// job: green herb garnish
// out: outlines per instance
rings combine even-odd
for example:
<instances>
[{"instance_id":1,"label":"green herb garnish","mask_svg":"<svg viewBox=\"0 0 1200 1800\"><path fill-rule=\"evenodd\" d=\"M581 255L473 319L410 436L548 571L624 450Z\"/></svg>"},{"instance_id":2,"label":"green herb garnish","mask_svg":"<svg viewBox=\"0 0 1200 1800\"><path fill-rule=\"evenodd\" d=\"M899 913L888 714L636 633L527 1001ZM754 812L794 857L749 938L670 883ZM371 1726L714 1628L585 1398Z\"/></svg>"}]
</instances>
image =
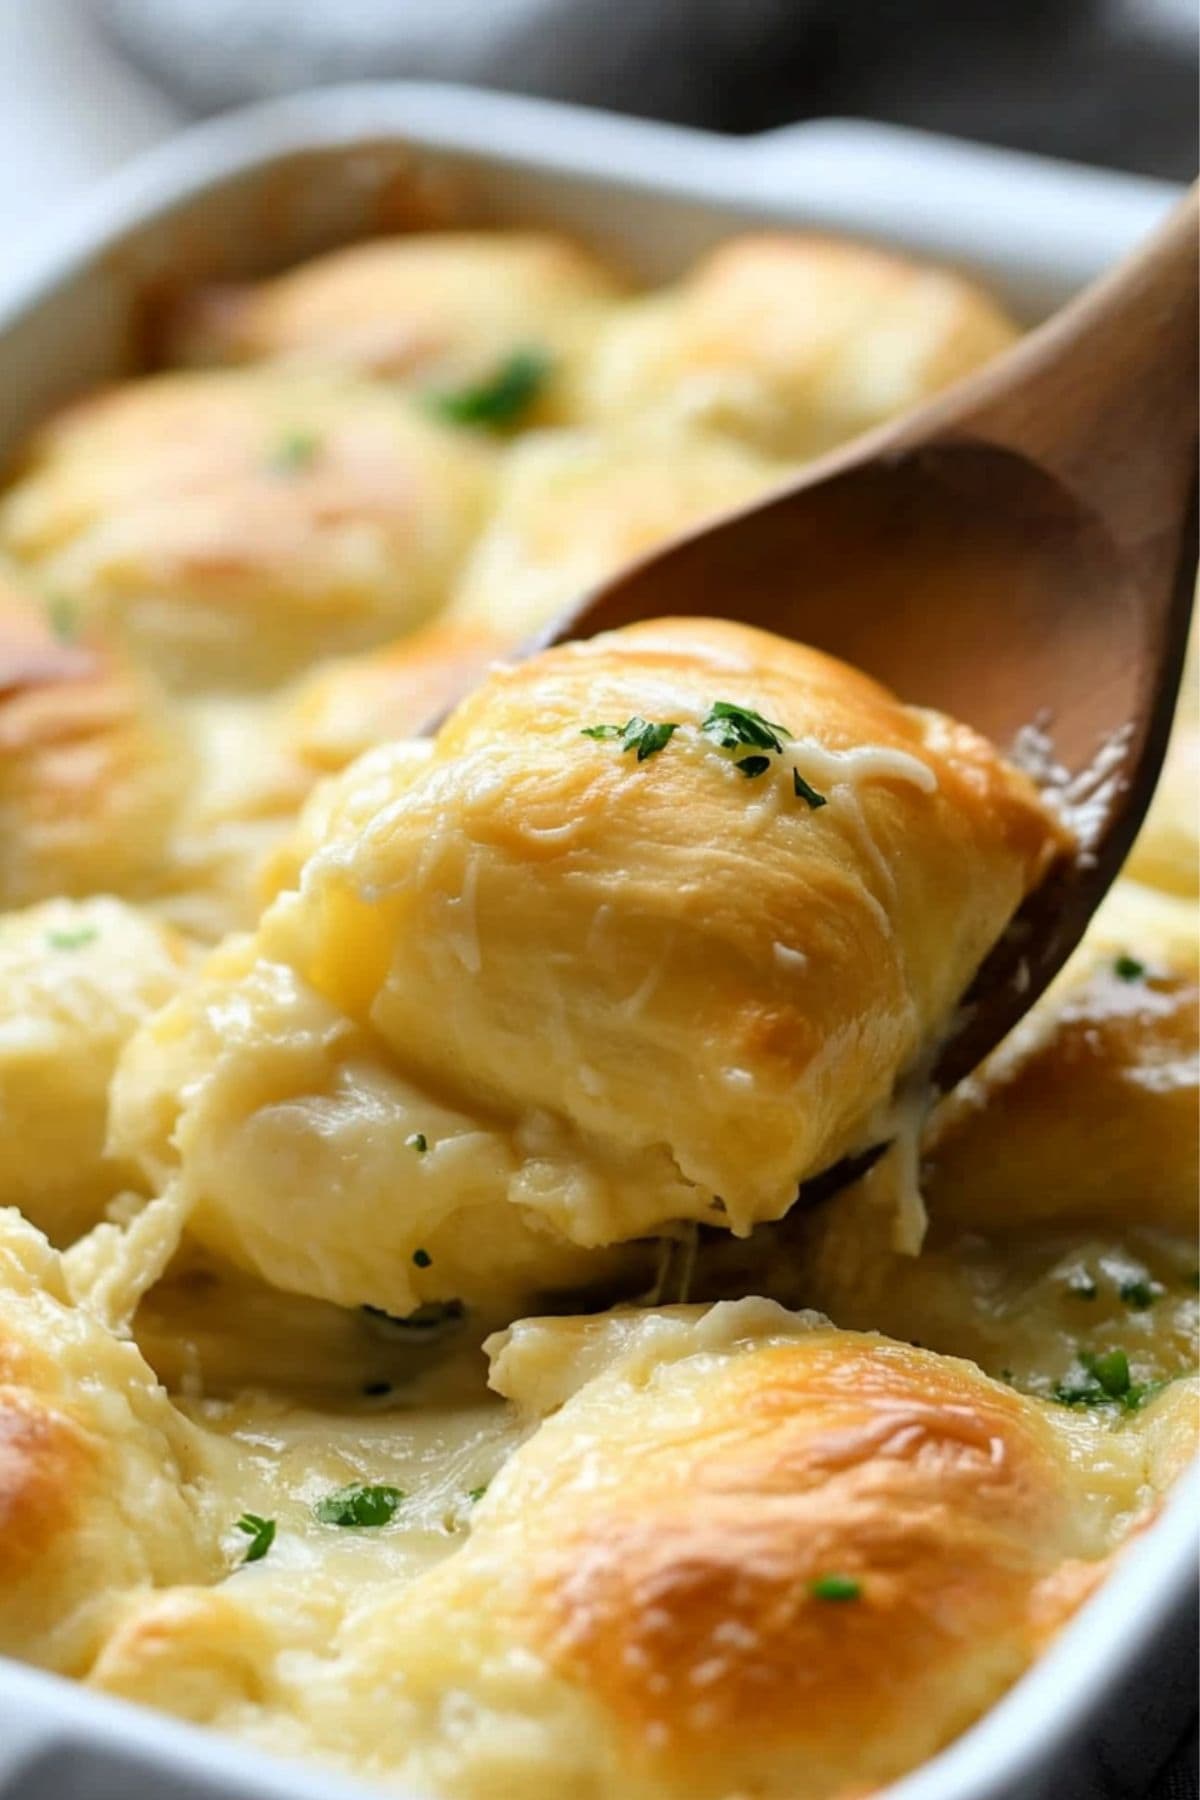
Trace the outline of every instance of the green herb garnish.
<instances>
[{"instance_id":1,"label":"green herb garnish","mask_svg":"<svg viewBox=\"0 0 1200 1800\"><path fill-rule=\"evenodd\" d=\"M1117 1348L1101 1353L1081 1352L1078 1357L1079 1373L1070 1375L1053 1389L1052 1398L1061 1404L1072 1406L1089 1406L1113 1403L1119 1404L1124 1411L1135 1411L1163 1386L1163 1382L1135 1383L1132 1379L1127 1356L1123 1349Z\"/></svg>"},{"instance_id":2,"label":"green herb garnish","mask_svg":"<svg viewBox=\"0 0 1200 1800\"><path fill-rule=\"evenodd\" d=\"M46 597L45 604L48 622L54 635L60 642L67 643L74 641L80 628L80 616L78 602L63 593L51 593Z\"/></svg>"},{"instance_id":3,"label":"green herb garnish","mask_svg":"<svg viewBox=\"0 0 1200 1800\"><path fill-rule=\"evenodd\" d=\"M428 1251L422 1248L417 1248L413 1253L412 1260L415 1266L424 1269L430 1267L432 1263L432 1258Z\"/></svg>"},{"instance_id":4,"label":"green herb garnish","mask_svg":"<svg viewBox=\"0 0 1200 1800\"><path fill-rule=\"evenodd\" d=\"M798 769L793 768L793 789L797 798L803 798L808 804L811 809L815 810L828 804L827 797L820 793L803 778Z\"/></svg>"},{"instance_id":5,"label":"green herb garnish","mask_svg":"<svg viewBox=\"0 0 1200 1800\"><path fill-rule=\"evenodd\" d=\"M437 415L452 423L498 431L511 427L527 412L541 391L550 372L550 360L544 352L533 347L516 350L490 375L475 383L453 390L431 393L427 404Z\"/></svg>"},{"instance_id":6,"label":"green herb garnish","mask_svg":"<svg viewBox=\"0 0 1200 1800\"><path fill-rule=\"evenodd\" d=\"M746 778L753 779L766 773L770 766L770 757L763 755L753 755L740 760L734 765Z\"/></svg>"},{"instance_id":7,"label":"green herb garnish","mask_svg":"<svg viewBox=\"0 0 1200 1800\"><path fill-rule=\"evenodd\" d=\"M243 1558L243 1564L254 1563L266 1556L276 1537L276 1520L264 1518L251 1512L245 1512L235 1522L235 1528L250 1537L251 1541Z\"/></svg>"},{"instance_id":8,"label":"green herb garnish","mask_svg":"<svg viewBox=\"0 0 1200 1800\"><path fill-rule=\"evenodd\" d=\"M770 721L753 709L718 700L711 707L700 727L701 734L722 748L735 749L742 746L779 753L784 749L783 740L792 736L790 730L782 724Z\"/></svg>"},{"instance_id":9,"label":"green herb garnish","mask_svg":"<svg viewBox=\"0 0 1200 1800\"><path fill-rule=\"evenodd\" d=\"M1129 1278L1121 1282L1118 1290L1121 1301L1134 1310L1144 1310L1150 1307L1165 1291L1161 1284L1148 1277Z\"/></svg>"},{"instance_id":10,"label":"green herb garnish","mask_svg":"<svg viewBox=\"0 0 1200 1800\"><path fill-rule=\"evenodd\" d=\"M319 1522L340 1527L375 1528L389 1524L405 1497L402 1490L387 1484L350 1484L327 1495L314 1505L313 1512Z\"/></svg>"},{"instance_id":11,"label":"green herb garnish","mask_svg":"<svg viewBox=\"0 0 1200 1800\"><path fill-rule=\"evenodd\" d=\"M1114 959L1113 966L1113 971L1120 980L1130 982L1142 980L1147 974L1146 964L1126 954L1121 954Z\"/></svg>"},{"instance_id":12,"label":"green herb garnish","mask_svg":"<svg viewBox=\"0 0 1200 1800\"><path fill-rule=\"evenodd\" d=\"M424 1154L429 1147L425 1133L417 1132L409 1135L405 1140L405 1147L412 1149L419 1154Z\"/></svg>"},{"instance_id":13,"label":"green herb garnish","mask_svg":"<svg viewBox=\"0 0 1200 1800\"><path fill-rule=\"evenodd\" d=\"M620 740L622 753L636 750L636 759L640 763L664 749L679 726L676 722L650 722L635 714L623 726L611 725L600 725L582 728L581 735L601 741Z\"/></svg>"},{"instance_id":14,"label":"green herb garnish","mask_svg":"<svg viewBox=\"0 0 1200 1800\"><path fill-rule=\"evenodd\" d=\"M50 947L62 950L75 950L92 943L98 936L98 929L92 925L69 930L51 930L46 933L46 941Z\"/></svg>"},{"instance_id":15,"label":"green herb garnish","mask_svg":"<svg viewBox=\"0 0 1200 1800\"><path fill-rule=\"evenodd\" d=\"M483 1498L487 1491L488 1484L485 1483L468 1490L467 1497L472 1503L476 1503Z\"/></svg>"},{"instance_id":16,"label":"green herb garnish","mask_svg":"<svg viewBox=\"0 0 1200 1800\"><path fill-rule=\"evenodd\" d=\"M286 433L279 441L269 459L270 467L277 472L287 474L295 473L310 467L320 450L320 439L318 434L313 430L295 429Z\"/></svg>"},{"instance_id":17,"label":"green herb garnish","mask_svg":"<svg viewBox=\"0 0 1200 1800\"><path fill-rule=\"evenodd\" d=\"M837 1602L845 1602L859 1599L862 1591L860 1582L854 1578L838 1574L828 1574L810 1581L808 1590L811 1596L824 1601Z\"/></svg>"}]
</instances>

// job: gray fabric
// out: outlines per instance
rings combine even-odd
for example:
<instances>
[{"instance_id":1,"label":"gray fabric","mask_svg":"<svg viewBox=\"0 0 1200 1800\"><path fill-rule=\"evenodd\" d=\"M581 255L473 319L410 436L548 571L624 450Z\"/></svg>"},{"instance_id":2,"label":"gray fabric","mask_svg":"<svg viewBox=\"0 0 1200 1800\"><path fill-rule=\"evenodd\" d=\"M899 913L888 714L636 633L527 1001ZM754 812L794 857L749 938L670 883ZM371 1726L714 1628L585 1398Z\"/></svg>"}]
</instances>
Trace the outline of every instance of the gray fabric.
<instances>
[{"instance_id":1,"label":"gray fabric","mask_svg":"<svg viewBox=\"0 0 1200 1800\"><path fill-rule=\"evenodd\" d=\"M87 0L132 55L191 107L203 111L323 82L401 76L457 80L541 94L730 131L753 131L815 115L854 115L899 122L991 142L1190 181L1196 153L1195 9L1190 0L947 0L631 0L437 0L202 0Z\"/></svg>"}]
</instances>

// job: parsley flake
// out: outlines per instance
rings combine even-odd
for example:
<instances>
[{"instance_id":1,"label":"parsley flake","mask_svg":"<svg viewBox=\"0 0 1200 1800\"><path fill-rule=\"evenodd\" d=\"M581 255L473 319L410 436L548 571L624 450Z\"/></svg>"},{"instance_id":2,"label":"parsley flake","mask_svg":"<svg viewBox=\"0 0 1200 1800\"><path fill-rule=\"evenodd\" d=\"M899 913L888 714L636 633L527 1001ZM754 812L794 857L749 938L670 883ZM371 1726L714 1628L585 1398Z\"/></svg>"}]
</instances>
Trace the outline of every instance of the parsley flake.
<instances>
[{"instance_id":1,"label":"parsley flake","mask_svg":"<svg viewBox=\"0 0 1200 1800\"><path fill-rule=\"evenodd\" d=\"M98 929L92 925L69 930L51 930L46 933L46 943L53 948L63 950L73 950L81 948L95 941L98 936Z\"/></svg>"},{"instance_id":2,"label":"parsley flake","mask_svg":"<svg viewBox=\"0 0 1200 1800\"><path fill-rule=\"evenodd\" d=\"M581 735L598 740L620 740L622 753L636 750L636 760L640 763L664 749L679 726L676 722L651 722L635 714L623 726L601 725L582 728Z\"/></svg>"},{"instance_id":3,"label":"parsley flake","mask_svg":"<svg viewBox=\"0 0 1200 1800\"><path fill-rule=\"evenodd\" d=\"M1148 1277L1138 1277L1122 1280L1118 1290L1121 1301L1133 1310L1147 1310L1165 1291L1161 1284Z\"/></svg>"},{"instance_id":4,"label":"parsley flake","mask_svg":"<svg viewBox=\"0 0 1200 1800\"><path fill-rule=\"evenodd\" d=\"M1127 954L1121 954L1114 959L1113 966L1113 971L1120 981L1132 982L1144 979L1147 973L1146 965L1139 960Z\"/></svg>"},{"instance_id":5,"label":"parsley flake","mask_svg":"<svg viewBox=\"0 0 1200 1800\"><path fill-rule=\"evenodd\" d=\"M1119 1347L1102 1353L1080 1352L1077 1359L1078 1368L1054 1388L1051 1398L1066 1406L1090 1406L1116 1403L1125 1411L1133 1412L1160 1390L1161 1382L1135 1383L1132 1379L1126 1352Z\"/></svg>"},{"instance_id":6,"label":"parsley flake","mask_svg":"<svg viewBox=\"0 0 1200 1800\"><path fill-rule=\"evenodd\" d=\"M389 1524L405 1497L404 1492L395 1486L384 1484L350 1484L331 1493L315 1503L312 1511L319 1522L345 1528L377 1528Z\"/></svg>"},{"instance_id":7,"label":"parsley flake","mask_svg":"<svg viewBox=\"0 0 1200 1800\"><path fill-rule=\"evenodd\" d=\"M821 794L807 782L797 769L793 767L793 790L797 798L803 798L808 804L811 810L815 810L828 804L827 797Z\"/></svg>"},{"instance_id":8,"label":"parsley flake","mask_svg":"<svg viewBox=\"0 0 1200 1800\"><path fill-rule=\"evenodd\" d=\"M784 749L783 740L793 735L784 724L769 721L754 709L723 701L715 701L699 728L702 735L721 748L736 749L742 746L779 753Z\"/></svg>"},{"instance_id":9,"label":"parsley flake","mask_svg":"<svg viewBox=\"0 0 1200 1800\"><path fill-rule=\"evenodd\" d=\"M483 1498L487 1491L488 1484L484 1484L474 1487L467 1492L467 1497L472 1503L476 1503Z\"/></svg>"},{"instance_id":10,"label":"parsley flake","mask_svg":"<svg viewBox=\"0 0 1200 1800\"><path fill-rule=\"evenodd\" d=\"M861 1596L862 1590L861 1583L854 1578L839 1574L826 1574L809 1582L809 1592L812 1597L826 1602L844 1602L858 1600Z\"/></svg>"},{"instance_id":11,"label":"parsley flake","mask_svg":"<svg viewBox=\"0 0 1200 1800\"><path fill-rule=\"evenodd\" d=\"M734 766L748 779L755 779L766 773L770 766L770 760L768 756L762 755L753 755L740 760Z\"/></svg>"},{"instance_id":12,"label":"parsley flake","mask_svg":"<svg viewBox=\"0 0 1200 1800\"><path fill-rule=\"evenodd\" d=\"M311 466L320 451L320 436L313 430L295 429L286 433L279 441L269 459L270 468L279 473L286 474L297 473Z\"/></svg>"},{"instance_id":13,"label":"parsley flake","mask_svg":"<svg viewBox=\"0 0 1200 1800\"><path fill-rule=\"evenodd\" d=\"M528 347L515 351L490 375L473 384L428 395L428 405L438 416L454 424L500 431L515 425L530 408L542 390L550 371L550 360L542 350Z\"/></svg>"},{"instance_id":14,"label":"parsley flake","mask_svg":"<svg viewBox=\"0 0 1200 1800\"><path fill-rule=\"evenodd\" d=\"M433 1259L428 1251L422 1248L418 1248L413 1252L412 1260L415 1266L424 1269L430 1267Z\"/></svg>"},{"instance_id":15,"label":"parsley flake","mask_svg":"<svg viewBox=\"0 0 1200 1800\"><path fill-rule=\"evenodd\" d=\"M248 1536L251 1540L242 1559L244 1564L251 1564L265 1557L274 1542L276 1534L276 1521L250 1512L245 1512L235 1522L235 1528Z\"/></svg>"},{"instance_id":16,"label":"parsley flake","mask_svg":"<svg viewBox=\"0 0 1200 1800\"><path fill-rule=\"evenodd\" d=\"M420 1154L424 1154L428 1148L428 1142L424 1133L417 1132L409 1135L405 1140L405 1147L409 1148Z\"/></svg>"}]
</instances>

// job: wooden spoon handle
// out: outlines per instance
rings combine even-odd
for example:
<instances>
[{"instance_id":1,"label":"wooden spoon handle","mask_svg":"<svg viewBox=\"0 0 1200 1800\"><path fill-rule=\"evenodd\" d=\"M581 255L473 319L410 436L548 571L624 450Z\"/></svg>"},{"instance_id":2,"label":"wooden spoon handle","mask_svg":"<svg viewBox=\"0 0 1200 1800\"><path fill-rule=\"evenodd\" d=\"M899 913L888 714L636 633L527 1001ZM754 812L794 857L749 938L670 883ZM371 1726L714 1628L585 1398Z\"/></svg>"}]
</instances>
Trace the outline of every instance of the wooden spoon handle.
<instances>
[{"instance_id":1,"label":"wooden spoon handle","mask_svg":"<svg viewBox=\"0 0 1200 1800\"><path fill-rule=\"evenodd\" d=\"M1144 576L1153 576L1158 558L1172 553L1194 478L1198 415L1198 265L1200 261L1200 190L1194 187L1149 242L996 363L920 416L920 437L928 440L969 437L1015 449L1052 472L1095 510Z\"/></svg>"}]
</instances>

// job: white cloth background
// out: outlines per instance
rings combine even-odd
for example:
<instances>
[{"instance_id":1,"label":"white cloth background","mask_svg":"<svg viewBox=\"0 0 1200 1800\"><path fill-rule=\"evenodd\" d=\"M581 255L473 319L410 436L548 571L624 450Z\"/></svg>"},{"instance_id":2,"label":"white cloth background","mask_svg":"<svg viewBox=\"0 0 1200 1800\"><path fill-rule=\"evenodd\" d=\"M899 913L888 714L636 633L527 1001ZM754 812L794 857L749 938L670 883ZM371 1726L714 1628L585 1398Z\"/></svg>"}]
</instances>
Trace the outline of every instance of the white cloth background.
<instances>
[{"instance_id":1,"label":"white cloth background","mask_svg":"<svg viewBox=\"0 0 1200 1800\"><path fill-rule=\"evenodd\" d=\"M181 110L128 67L72 0L0 0L0 276L27 253L30 240L57 208L134 153L170 134L184 119Z\"/></svg>"}]
</instances>

